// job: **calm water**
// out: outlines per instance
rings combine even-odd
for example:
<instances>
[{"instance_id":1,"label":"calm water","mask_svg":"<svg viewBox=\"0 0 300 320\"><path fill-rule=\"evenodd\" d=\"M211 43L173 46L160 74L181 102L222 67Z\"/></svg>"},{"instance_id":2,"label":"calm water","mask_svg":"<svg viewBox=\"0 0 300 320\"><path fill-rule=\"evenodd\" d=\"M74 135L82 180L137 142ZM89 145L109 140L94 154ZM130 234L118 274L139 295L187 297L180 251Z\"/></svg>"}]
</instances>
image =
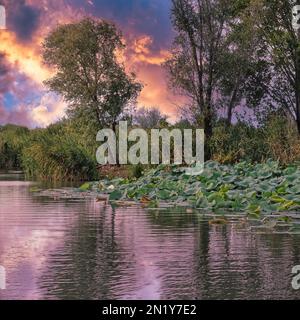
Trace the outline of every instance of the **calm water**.
<instances>
[{"instance_id":1,"label":"calm water","mask_svg":"<svg viewBox=\"0 0 300 320\"><path fill-rule=\"evenodd\" d=\"M7 269L7 290L0 290L0 299L194 299L241 299L300 298L300 291L296 291L291 288L291 270L293 266L300 263L300 235L254 234L242 229L235 223L224 226L211 226L197 214L166 212L158 214L138 208L112 210L109 206L90 200L58 200L37 196L29 191L31 184L21 180L21 176L0 175L0 264Z\"/></svg>"}]
</instances>

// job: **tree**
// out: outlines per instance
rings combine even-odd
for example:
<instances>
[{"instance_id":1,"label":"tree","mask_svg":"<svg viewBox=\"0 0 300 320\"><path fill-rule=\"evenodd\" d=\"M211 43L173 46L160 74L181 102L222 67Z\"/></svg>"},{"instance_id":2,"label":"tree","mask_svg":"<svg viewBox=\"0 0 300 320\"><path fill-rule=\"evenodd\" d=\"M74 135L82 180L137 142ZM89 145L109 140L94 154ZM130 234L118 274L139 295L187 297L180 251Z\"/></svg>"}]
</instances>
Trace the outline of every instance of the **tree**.
<instances>
[{"instance_id":1,"label":"tree","mask_svg":"<svg viewBox=\"0 0 300 320\"><path fill-rule=\"evenodd\" d=\"M269 69L271 73L271 80L266 87L269 103L276 109L281 109L285 111L286 115L293 119L297 126L300 135L300 30L294 30L292 17L293 7L300 1L284 0L280 1L276 0L252 0L250 6L249 14L255 17L256 23L254 31L258 33L267 49L267 55L269 62Z\"/></svg>"},{"instance_id":2,"label":"tree","mask_svg":"<svg viewBox=\"0 0 300 320\"><path fill-rule=\"evenodd\" d=\"M232 5L232 0L216 0L212 1L202 0L172 0L172 22L177 34L174 44L172 56L165 64L170 76L171 84L181 92L190 98L195 117L203 119L205 134L208 139L212 136L213 122L216 115L215 102L218 92L218 62L223 51L224 44L226 37L226 31L229 26L229 22L232 17L231 7ZM210 158L209 144L206 144L206 158Z\"/></svg>"},{"instance_id":3,"label":"tree","mask_svg":"<svg viewBox=\"0 0 300 320\"><path fill-rule=\"evenodd\" d=\"M48 35L43 44L43 56L45 63L56 70L55 76L44 82L51 90L63 96L65 100L69 104L68 113L71 117L81 117L92 123L98 128L110 124L115 131L117 121L124 108L136 98L141 89L141 85L137 82L134 73L127 74L124 65L118 62L118 52L124 49L121 34L114 25L105 21L87 18L79 22L59 26L52 32Z\"/></svg>"},{"instance_id":4,"label":"tree","mask_svg":"<svg viewBox=\"0 0 300 320\"><path fill-rule=\"evenodd\" d=\"M149 128L149 129L153 128L158 127L163 123L167 122L167 117L163 114L161 112L158 108L154 107L152 108L148 108L142 107L136 111L133 117L133 123L143 128Z\"/></svg>"},{"instance_id":5,"label":"tree","mask_svg":"<svg viewBox=\"0 0 300 320\"><path fill-rule=\"evenodd\" d=\"M227 29L227 38L218 62L218 84L220 95L219 104L222 108L226 107L226 123L228 127L231 123L233 114L235 107L242 105L244 101L247 108L255 108L260 105L266 95L267 87L271 79L268 61L266 57L266 48L259 35L255 30L256 21L249 12L249 0L241 1L232 1L236 4L231 8L232 12L232 21Z\"/></svg>"}]
</instances>

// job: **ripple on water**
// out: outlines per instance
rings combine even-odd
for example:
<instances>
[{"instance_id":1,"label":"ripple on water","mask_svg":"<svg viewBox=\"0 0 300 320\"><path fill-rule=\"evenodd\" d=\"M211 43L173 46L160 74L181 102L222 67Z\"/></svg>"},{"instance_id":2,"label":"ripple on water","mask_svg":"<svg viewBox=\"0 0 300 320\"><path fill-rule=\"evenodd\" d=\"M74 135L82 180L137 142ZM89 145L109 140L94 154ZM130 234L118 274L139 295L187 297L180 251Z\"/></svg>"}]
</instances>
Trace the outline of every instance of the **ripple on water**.
<instances>
[{"instance_id":1,"label":"ripple on water","mask_svg":"<svg viewBox=\"0 0 300 320\"><path fill-rule=\"evenodd\" d=\"M38 196L30 191L31 182L9 180L5 177L6 181L0 181L0 264L5 266L7 271L7 290L0 292L0 299L84 299L196 299L228 299L255 298L300 299L300 292L293 291L290 284L292 267L300 262L300 237L296 235L263 234L251 233L233 223L222 226L210 225L197 214L169 210L158 213L136 207L115 209L90 199L75 201L71 199L54 199Z\"/></svg>"}]
</instances>

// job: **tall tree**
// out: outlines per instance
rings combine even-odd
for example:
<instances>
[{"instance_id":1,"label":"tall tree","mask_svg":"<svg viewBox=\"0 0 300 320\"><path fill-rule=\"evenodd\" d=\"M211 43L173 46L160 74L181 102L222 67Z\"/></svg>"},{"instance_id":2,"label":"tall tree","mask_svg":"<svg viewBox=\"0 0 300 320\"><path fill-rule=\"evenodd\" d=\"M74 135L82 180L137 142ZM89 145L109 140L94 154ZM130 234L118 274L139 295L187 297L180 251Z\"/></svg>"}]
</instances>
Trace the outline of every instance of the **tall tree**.
<instances>
[{"instance_id":1,"label":"tall tree","mask_svg":"<svg viewBox=\"0 0 300 320\"><path fill-rule=\"evenodd\" d=\"M248 14L249 6L249 0L236 1L232 1L232 19L227 30L227 38L218 62L218 83L220 96L219 101L220 107L226 111L226 122L228 126L231 124L235 107L242 105L242 104L249 108L253 108L258 107L266 94L266 87L270 80L270 74L268 61L266 57L266 49L258 33L254 31L256 22L251 15Z\"/></svg>"},{"instance_id":2,"label":"tall tree","mask_svg":"<svg viewBox=\"0 0 300 320\"><path fill-rule=\"evenodd\" d=\"M289 0L251 0L249 14L253 15L256 21L255 30L264 42L268 51L267 55L272 78L266 89L269 97L269 101L275 109L282 108L290 118L294 119L300 135L300 30L297 31L293 25L293 9L299 1Z\"/></svg>"},{"instance_id":3,"label":"tall tree","mask_svg":"<svg viewBox=\"0 0 300 320\"><path fill-rule=\"evenodd\" d=\"M124 47L121 34L114 25L105 21L87 18L79 22L59 26L46 37L43 46L43 56L45 63L54 68L56 72L54 76L45 82L48 87L62 96L69 104L68 114L73 117L82 117L95 124L98 128L110 124L115 131L117 120L126 105L136 98L141 89L141 85L137 82L133 73L127 75L124 65L118 61L118 54Z\"/></svg>"},{"instance_id":4,"label":"tall tree","mask_svg":"<svg viewBox=\"0 0 300 320\"><path fill-rule=\"evenodd\" d=\"M200 117L203 121L206 138L211 138L213 126L213 121L216 114L215 105L215 101L217 96L218 74L218 62L223 51L224 41L226 37L226 31L229 26L229 20L232 18L230 9L232 4L232 0L172 0L172 22L177 34L174 44L173 55L166 63L166 67L169 72L172 85L190 98L193 109L196 117ZM206 153L206 158L210 158L210 152L208 147ZM206 143L206 148L210 145Z\"/></svg>"}]
</instances>

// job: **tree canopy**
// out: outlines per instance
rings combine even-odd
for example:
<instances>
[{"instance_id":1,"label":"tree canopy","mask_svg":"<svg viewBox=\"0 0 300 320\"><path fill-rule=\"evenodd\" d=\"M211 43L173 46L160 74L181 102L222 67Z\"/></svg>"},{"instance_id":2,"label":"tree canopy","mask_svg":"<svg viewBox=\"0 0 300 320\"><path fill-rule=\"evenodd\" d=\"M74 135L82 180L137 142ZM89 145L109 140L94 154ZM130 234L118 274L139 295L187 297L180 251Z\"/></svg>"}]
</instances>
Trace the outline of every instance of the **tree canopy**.
<instances>
[{"instance_id":1,"label":"tree canopy","mask_svg":"<svg viewBox=\"0 0 300 320\"><path fill-rule=\"evenodd\" d=\"M43 46L43 56L45 63L54 68L56 72L54 76L45 82L49 89L61 95L69 105L68 112L71 117L81 117L93 123L99 127L106 125L110 125L115 128L117 120L124 108L136 98L141 89L141 84L137 82L134 73L126 73L125 66L118 60L118 54L124 49L124 45L120 31L111 23L101 20L95 20L88 18L78 22L59 26L46 37Z\"/></svg>"}]
</instances>

